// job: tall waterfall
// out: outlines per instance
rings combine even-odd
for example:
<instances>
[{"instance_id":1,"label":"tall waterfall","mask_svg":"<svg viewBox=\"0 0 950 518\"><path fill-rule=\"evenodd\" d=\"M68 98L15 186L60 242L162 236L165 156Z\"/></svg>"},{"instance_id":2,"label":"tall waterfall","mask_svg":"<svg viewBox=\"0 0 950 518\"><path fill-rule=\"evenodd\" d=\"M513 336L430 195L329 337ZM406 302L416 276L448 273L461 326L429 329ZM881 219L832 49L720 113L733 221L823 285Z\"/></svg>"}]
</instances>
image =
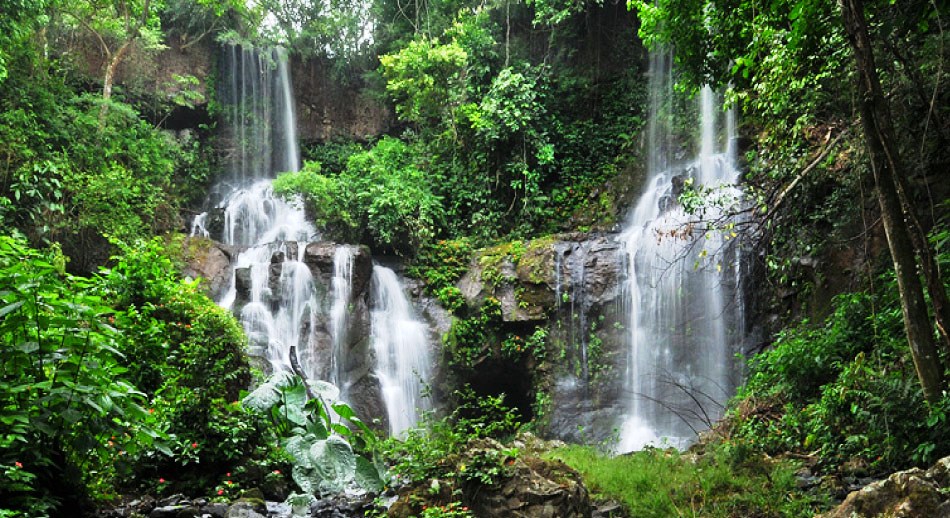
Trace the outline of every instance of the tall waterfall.
<instances>
[{"instance_id":1,"label":"tall waterfall","mask_svg":"<svg viewBox=\"0 0 950 518\"><path fill-rule=\"evenodd\" d=\"M374 265L372 282L373 290L372 329L372 342L377 358L377 372L387 410L391 436L397 436L417 423L420 410L429 409L428 400L422 397L423 381L430 380L431 362L425 324L414 316L411 306L394 271L379 265Z\"/></svg>"},{"instance_id":2,"label":"tall waterfall","mask_svg":"<svg viewBox=\"0 0 950 518\"><path fill-rule=\"evenodd\" d=\"M309 338L304 331L312 328L314 315L320 310L315 294L313 276L303 261L305 243L318 237L316 230L306 220L302 210L275 196L270 182L277 172L298 170L300 161L296 139L292 92L286 56L281 49L263 50L231 45L226 47L221 73L230 80L222 82L219 95L225 108L225 136L231 144L229 166L230 172L219 207L223 210L223 230L220 235L212 235L203 228L208 216L196 218L194 231L219 240L226 244L246 247L236 258L232 280L219 305L236 311L248 336L251 355L266 358L274 370L291 370L290 346L298 346L298 357L309 359ZM239 283L244 283L250 295L241 307L234 307ZM281 258L279 276L274 283L271 270L276 256ZM312 361L300 361L306 375L312 375Z\"/></svg>"},{"instance_id":3,"label":"tall waterfall","mask_svg":"<svg viewBox=\"0 0 950 518\"><path fill-rule=\"evenodd\" d=\"M700 431L719 416L734 387L733 345L741 327L736 279L739 266L732 233L712 223L725 216L717 204L706 205L700 214L687 214L677 199L687 181L713 190L710 197L733 200L740 196L735 185L739 176L735 162L735 119L731 111L723 118L717 94L707 87L699 95L700 132L698 156L678 164L673 158L674 138L669 120L672 103L671 54L664 52L650 55L650 113L648 131L648 179L645 191L635 206L620 237L626 257L627 274L625 283L626 319L630 346L627 373L628 404L618 451L631 451L647 445L685 446Z\"/></svg>"},{"instance_id":4,"label":"tall waterfall","mask_svg":"<svg viewBox=\"0 0 950 518\"><path fill-rule=\"evenodd\" d=\"M393 271L377 265L373 270L374 301L370 328L364 327L366 314L360 298L366 283L354 288L358 246L314 243L320 235L306 219L303 210L274 195L271 182L278 172L299 170L300 161L296 139L291 82L285 54L279 50L260 50L234 46L225 48L221 66L222 81L219 96L225 109L224 140L230 142L229 175L219 187L215 212L221 223L210 232L208 228L212 218L208 213L195 217L192 233L216 239L241 251L233 261L232 280L218 304L237 313L248 337L251 356L266 359L272 371L291 370L295 359L307 378L330 380L341 389L341 399L347 399L351 390L363 390L362 402L366 402L366 390L373 391L376 379L366 375L371 353L353 345L370 337L378 359L376 374L380 387L376 394L386 406L393 435L414 425L425 402L421 396L423 380L428 381L431 369L425 324L416 319ZM332 250L332 276L307 263L309 243L317 250ZM372 336L347 336L368 331ZM296 347L296 358L291 358L292 347Z\"/></svg>"}]
</instances>

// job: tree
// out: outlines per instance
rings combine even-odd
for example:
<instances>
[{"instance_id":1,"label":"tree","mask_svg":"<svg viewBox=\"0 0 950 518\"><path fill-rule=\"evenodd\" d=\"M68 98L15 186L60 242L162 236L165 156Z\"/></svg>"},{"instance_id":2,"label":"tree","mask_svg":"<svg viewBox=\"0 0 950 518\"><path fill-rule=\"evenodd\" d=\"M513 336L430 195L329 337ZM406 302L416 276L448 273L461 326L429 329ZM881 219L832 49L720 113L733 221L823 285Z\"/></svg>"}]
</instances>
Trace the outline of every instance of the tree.
<instances>
[{"instance_id":1,"label":"tree","mask_svg":"<svg viewBox=\"0 0 950 518\"><path fill-rule=\"evenodd\" d=\"M63 6L63 12L93 36L97 41L104 56L103 87L102 91L103 103L100 113L100 120L104 120L112 94L116 71L136 43L141 42L144 49L149 50L159 49L162 36L160 21L156 12L160 5L153 5L151 0L89 0L78 2L71 2Z\"/></svg>"},{"instance_id":2,"label":"tree","mask_svg":"<svg viewBox=\"0 0 950 518\"><path fill-rule=\"evenodd\" d=\"M898 187L905 172L887 101L882 91L864 13L863 0L841 0L840 8L855 60L861 117L884 226L898 284L905 329L918 375L926 398L933 403L938 400L944 387L944 373L934 340L917 264L910 225L912 208L901 202Z\"/></svg>"},{"instance_id":3,"label":"tree","mask_svg":"<svg viewBox=\"0 0 950 518\"><path fill-rule=\"evenodd\" d=\"M165 8L164 0L83 0L62 2L60 8L66 17L94 37L104 56L102 97L103 101L99 120L104 121L112 95L117 69L136 47L149 53L164 49L164 35L160 16ZM186 8L194 12L191 22L200 19L206 30L194 39L200 39L217 28L213 21L209 23L208 18L219 19L231 10L242 12L246 10L240 0L199 0ZM179 3L171 3L170 9L183 9Z\"/></svg>"}]
</instances>

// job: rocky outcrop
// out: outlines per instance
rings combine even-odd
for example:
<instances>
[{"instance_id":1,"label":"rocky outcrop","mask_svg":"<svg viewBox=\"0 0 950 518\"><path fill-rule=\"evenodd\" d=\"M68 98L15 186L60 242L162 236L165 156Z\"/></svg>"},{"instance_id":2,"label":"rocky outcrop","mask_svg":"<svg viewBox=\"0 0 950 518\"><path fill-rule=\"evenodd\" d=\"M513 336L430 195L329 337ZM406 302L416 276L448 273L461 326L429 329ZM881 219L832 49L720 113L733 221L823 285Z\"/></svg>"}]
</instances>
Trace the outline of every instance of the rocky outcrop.
<instances>
[{"instance_id":1,"label":"rocky outcrop","mask_svg":"<svg viewBox=\"0 0 950 518\"><path fill-rule=\"evenodd\" d=\"M180 494L162 497L159 501L149 495L132 500L125 504L109 509L101 510L95 515L99 518L122 518L137 517L160 518L259 518L274 517L284 515L280 512L281 504L275 503L266 503L262 498L241 498L231 503L219 502L211 502L205 498L198 498L192 499Z\"/></svg>"},{"instance_id":2,"label":"rocky outcrop","mask_svg":"<svg viewBox=\"0 0 950 518\"><path fill-rule=\"evenodd\" d=\"M379 383L373 372L375 361L370 340L370 325L369 292L372 273L372 261L368 247L363 246L343 245L331 242L308 243L303 253L303 263L312 274L316 310L311 318L305 318L299 336L309 337L309 342L299 344L301 361L308 376L315 379L336 380L340 385L342 396L367 423L383 417L380 426L385 427L385 408L380 392ZM299 243L287 242L272 249L267 274L267 288L263 297L264 304L275 304L282 298L283 272L289 257L299 257ZM351 248L353 254L350 269L349 298L343 303L340 319L343 327L338 339L334 338L332 309L337 302L334 288L336 251L345 246ZM233 309L239 313L251 298L252 271L248 266L234 269L235 298ZM263 355L268 343L255 343L255 333L251 332L249 336L251 354ZM194 269L210 267L195 265ZM266 370L266 361L260 364Z\"/></svg>"},{"instance_id":3,"label":"rocky outcrop","mask_svg":"<svg viewBox=\"0 0 950 518\"><path fill-rule=\"evenodd\" d=\"M445 460L454 466L453 473L460 474L456 478L432 479L400 490L396 502L390 507L388 515L392 518L406 518L419 515L424 506L443 506L451 502L460 502L478 517L547 518L591 518L592 507L588 492L577 472L561 462L542 459L538 456L541 450L551 448L529 434L525 434L514 441L509 449L494 440L485 438L471 441L461 453ZM484 469L492 465L497 465L496 475L489 479L479 476L465 475L466 470ZM514 450L521 453L513 456L508 453Z\"/></svg>"},{"instance_id":4,"label":"rocky outcrop","mask_svg":"<svg viewBox=\"0 0 950 518\"><path fill-rule=\"evenodd\" d=\"M193 279L200 279L202 285L211 298L216 299L220 297L227 288L231 279L232 271L231 264L238 251L235 247L222 244L206 238L193 236L184 240L181 250L185 265L182 272L185 277Z\"/></svg>"},{"instance_id":5,"label":"rocky outcrop","mask_svg":"<svg viewBox=\"0 0 950 518\"><path fill-rule=\"evenodd\" d=\"M505 363L505 369L499 369L499 361L491 362L492 357L483 355L482 363L475 367L478 379L468 381L474 385L510 390L528 390L527 394L509 394L508 402L536 400L532 391L542 390L550 397L550 404L543 410L542 428L549 437L578 442L602 441L616 425L622 412L623 368L627 353L621 311L624 268L621 247L612 234L575 234L559 235L527 242L513 242L482 250L472 259L468 271L457 284L469 308L479 308L489 296L497 299L501 309L501 332L519 335L540 327L546 328L548 358L558 359L538 365L530 361L520 364ZM527 383L514 386L510 378L519 378ZM511 370L520 368L524 371L520 374Z\"/></svg>"},{"instance_id":6,"label":"rocky outcrop","mask_svg":"<svg viewBox=\"0 0 950 518\"><path fill-rule=\"evenodd\" d=\"M867 518L883 516L892 517L917 517L940 518L950 517L950 499L947 494L950 489L950 457L944 457L928 470L916 468L895 473L883 480L877 481L849 494L843 503L829 513L823 514L824 518Z\"/></svg>"}]
</instances>

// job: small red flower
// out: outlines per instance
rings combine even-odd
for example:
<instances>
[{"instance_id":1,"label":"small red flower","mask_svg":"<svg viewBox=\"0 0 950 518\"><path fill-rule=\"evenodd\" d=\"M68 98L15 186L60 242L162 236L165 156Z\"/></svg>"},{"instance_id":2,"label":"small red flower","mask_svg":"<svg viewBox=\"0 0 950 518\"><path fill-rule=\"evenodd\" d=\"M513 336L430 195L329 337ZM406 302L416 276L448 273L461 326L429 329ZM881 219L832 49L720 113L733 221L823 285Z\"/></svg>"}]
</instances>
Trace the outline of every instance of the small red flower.
<instances>
[{"instance_id":1,"label":"small red flower","mask_svg":"<svg viewBox=\"0 0 950 518\"><path fill-rule=\"evenodd\" d=\"M198 443L197 442L193 442L191 445L192 448L194 449L198 447Z\"/></svg>"},{"instance_id":2,"label":"small red flower","mask_svg":"<svg viewBox=\"0 0 950 518\"><path fill-rule=\"evenodd\" d=\"M159 478L159 482L160 484L164 484L166 482L164 478Z\"/></svg>"},{"instance_id":3,"label":"small red flower","mask_svg":"<svg viewBox=\"0 0 950 518\"><path fill-rule=\"evenodd\" d=\"M273 472L274 474L278 474L278 475L280 474L280 470L276 470L276 468Z\"/></svg>"},{"instance_id":4,"label":"small red flower","mask_svg":"<svg viewBox=\"0 0 950 518\"><path fill-rule=\"evenodd\" d=\"M223 489L219 489L217 492L218 495L223 495L224 491Z\"/></svg>"},{"instance_id":5,"label":"small red flower","mask_svg":"<svg viewBox=\"0 0 950 518\"><path fill-rule=\"evenodd\" d=\"M229 472L227 473L226 474L227 477L231 477L231 473Z\"/></svg>"},{"instance_id":6,"label":"small red flower","mask_svg":"<svg viewBox=\"0 0 950 518\"><path fill-rule=\"evenodd\" d=\"M151 408L148 410L149 414L153 414L154 412L154 408Z\"/></svg>"},{"instance_id":7,"label":"small red flower","mask_svg":"<svg viewBox=\"0 0 950 518\"><path fill-rule=\"evenodd\" d=\"M23 464L21 462L17 461L15 463L15 467L23 469Z\"/></svg>"}]
</instances>

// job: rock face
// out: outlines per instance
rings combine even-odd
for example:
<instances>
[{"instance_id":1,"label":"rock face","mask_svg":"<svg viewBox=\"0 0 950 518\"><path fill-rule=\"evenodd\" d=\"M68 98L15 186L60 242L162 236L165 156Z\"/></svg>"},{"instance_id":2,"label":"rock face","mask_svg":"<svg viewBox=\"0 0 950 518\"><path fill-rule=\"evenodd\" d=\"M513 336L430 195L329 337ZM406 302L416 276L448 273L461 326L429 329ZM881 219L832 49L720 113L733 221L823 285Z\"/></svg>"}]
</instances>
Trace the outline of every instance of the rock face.
<instances>
[{"instance_id":1,"label":"rock face","mask_svg":"<svg viewBox=\"0 0 950 518\"><path fill-rule=\"evenodd\" d=\"M620 245L612 235L567 234L525 243L515 242L483 250L474 257L467 272L457 284L469 308L478 308L489 296L497 299L501 308L502 332L529 333L532 326L546 329L548 358L558 358L539 366L530 361L520 366L525 371L520 374L494 368L488 362L476 367L478 378L473 384L520 390L508 378L534 379L521 391L542 388L551 398L542 420L546 434L550 437L577 442L598 441L606 438L624 410L621 401L624 372L615 366L624 364L626 353L621 311L622 302L623 260ZM519 400L534 400L534 394L509 394L509 403Z\"/></svg>"},{"instance_id":2,"label":"rock face","mask_svg":"<svg viewBox=\"0 0 950 518\"><path fill-rule=\"evenodd\" d=\"M297 131L301 140L322 142L341 137L362 140L385 133L393 123L393 115L385 104L365 94L360 71L342 72L351 76L342 81L337 79L329 62L322 58L315 58L304 61L295 58L292 62L292 77L296 100Z\"/></svg>"},{"instance_id":3,"label":"rock face","mask_svg":"<svg viewBox=\"0 0 950 518\"><path fill-rule=\"evenodd\" d=\"M882 516L893 517L920 517L943 518L950 517L950 501L946 492L950 489L950 457L945 457L926 471L916 468L892 474L886 479L875 482L849 494L845 501L832 511L823 515L826 518L866 518Z\"/></svg>"},{"instance_id":4,"label":"rock face","mask_svg":"<svg viewBox=\"0 0 950 518\"><path fill-rule=\"evenodd\" d=\"M182 253L185 259L185 266L182 272L184 276L196 279L201 279L208 294L214 299L219 298L227 288L232 274L231 262L235 258L238 251L235 247L228 246L205 238L197 237L189 237L183 242Z\"/></svg>"},{"instance_id":5,"label":"rock face","mask_svg":"<svg viewBox=\"0 0 950 518\"><path fill-rule=\"evenodd\" d=\"M378 381L373 372L375 362L370 341L370 321L369 294L372 272L372 260L368 248L324 242L306 244L303 261L313 278L317 310L312 319L305 318L301 325L300 336L309 337L309 342L297 344L301 351L303 368L311 378L338 381L343 396L367 423L386 415ZM220 296L230 280L231 262L236 260L241 249L199 239L200 246L188 247L192 251L186 273L214 280L208 286L211 295ZM337 250L342 246L349 246L353 251L348 300L342 303L343 325L341 343L334 344L331 309L336 302L333 288L335 273L334 263ZM297 257L300 243L286 242L283 249L272 251L267 272L267 282L262 301L275 310L278 306L284 286L282 280L284 268L288 257ZM232 308L238 315L251 298L252 273L249 267L234 268L235 299ZM269 367L263 355L267 347L266 341L252 332L249 336L251 356L262 356L256 363L266 371Z\"/></svg>"}]
</instances>

